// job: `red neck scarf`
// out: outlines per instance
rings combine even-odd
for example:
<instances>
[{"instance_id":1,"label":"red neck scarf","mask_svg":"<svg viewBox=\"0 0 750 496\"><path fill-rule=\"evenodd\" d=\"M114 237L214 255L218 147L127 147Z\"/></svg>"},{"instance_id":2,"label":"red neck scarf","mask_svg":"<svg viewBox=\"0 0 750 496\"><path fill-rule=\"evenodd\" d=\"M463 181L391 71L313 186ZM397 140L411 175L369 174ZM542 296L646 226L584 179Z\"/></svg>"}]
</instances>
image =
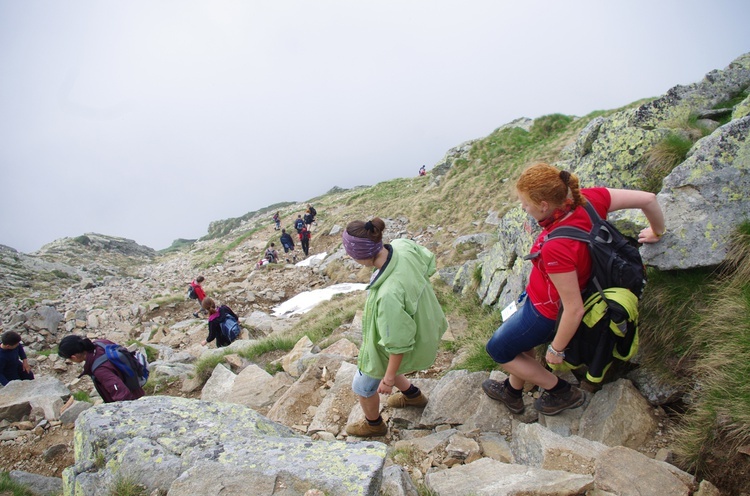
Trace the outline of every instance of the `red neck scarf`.
<instances>
[{"instance_id":1,"label":"red neck scarf","mask_svg":"<svg viewBox=\"0 0 750 496\"><path fill-rule=\"evenodd\" d=\"M573 199L566 199L564 204L560 207L555 209L547 218L538 221L538 224L544 229L548 229L567 215L573 210Z\"/></svg>"}]
</instances>

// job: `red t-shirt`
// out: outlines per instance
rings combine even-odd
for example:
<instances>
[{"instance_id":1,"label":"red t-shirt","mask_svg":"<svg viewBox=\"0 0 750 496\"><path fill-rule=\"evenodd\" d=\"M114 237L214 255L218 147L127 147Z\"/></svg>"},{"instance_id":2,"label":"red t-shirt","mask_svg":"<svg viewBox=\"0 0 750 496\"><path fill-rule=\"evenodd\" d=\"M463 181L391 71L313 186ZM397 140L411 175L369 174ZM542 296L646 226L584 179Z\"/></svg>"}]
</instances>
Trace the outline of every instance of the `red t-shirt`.
<instances>
[{"instance_id":1,"label":"red t-shirt","mask_svg":"<svg viewBox=\"0 0 750 496\"><path fill-rule=\"evenodd\" d=\"M560 308L560 296L556 288L549 278L548 274L561 273L576 271L580 289L584 289L590 276L591 268L591 260L588 245L579 241L560 238L541 243L544 238L550 231L545 228L536 240L531 249L531 254L541 251L540 255L532 260L533 266L530 274L527 292L529 300L542 315L550 319L556 319ZM590 188L580 190L584 197L591 203L602 218L606 218L611 202L610 192L605 188ZM593 227L590 219L584 208L577 207L569 217L553 225L552 230L560 226L571 226L580 228L588 232Z\"/></svg>"},{"instance_id":2,"label":"red t-shirt","mask_svg":"<svg viewBox=\"0 0 750 496\"><path fill-rule=\"evenodd\" d=\"M205 293L200 284L198 284L194 279L190 284L193 288L200 303L201 302L202 302L205 297Z\"/></svg>"}]
</instances>

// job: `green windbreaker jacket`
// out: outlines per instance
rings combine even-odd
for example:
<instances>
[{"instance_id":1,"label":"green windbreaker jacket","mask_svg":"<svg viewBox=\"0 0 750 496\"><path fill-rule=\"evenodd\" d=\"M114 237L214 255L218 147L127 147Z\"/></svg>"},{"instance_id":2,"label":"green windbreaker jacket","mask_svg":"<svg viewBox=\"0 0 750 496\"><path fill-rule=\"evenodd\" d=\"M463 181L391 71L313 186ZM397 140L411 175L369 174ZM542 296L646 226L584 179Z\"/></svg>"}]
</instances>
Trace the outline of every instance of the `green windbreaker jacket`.
<instances>
[{"instance_id":1,"label":"green windbreaker jacket","mask_svg":"<svg viewBox=\"0 0 750 496\"><path fill-rule=\"evenodd\" d=\"M435 256L427 249L410 240L398 239L391 243L392 253L388 262L370 285L363 315L363 340L357 364L361 372L373 378L382 378L386 371L390 354L404 354L398 373L402 374L429 368L435 360L440 339L447 328L447 321L433 290L429 277L436 272Z\"/></svg>"}]
</instances>

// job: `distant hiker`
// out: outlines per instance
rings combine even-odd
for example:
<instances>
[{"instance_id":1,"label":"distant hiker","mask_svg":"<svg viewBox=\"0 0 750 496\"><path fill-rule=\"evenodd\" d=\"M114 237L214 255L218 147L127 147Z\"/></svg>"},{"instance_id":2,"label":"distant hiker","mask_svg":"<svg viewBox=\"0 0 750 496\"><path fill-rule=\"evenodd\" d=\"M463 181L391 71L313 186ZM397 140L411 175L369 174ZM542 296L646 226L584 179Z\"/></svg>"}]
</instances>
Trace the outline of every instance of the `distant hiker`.
<instances>
[{"instance_id":1,"label":"distant hiker","mask_svg":"<svg viewBox=\"0 0 750 496\"><path fill-rule=\"evenodd\" d=\"M365 419L346 426L347 435L363 437L386 435L388 429L380 414L379 394L391 394L394 386L400 391L389 397L386 404L391 407L424 407L429 399L403 374L429 368L435 361L440 340L447 327L447 322L429 279L436 271L435 256L428 250L409 239L398 239L384 245L381 238L386 225L383 220L377 217L368 222L356 221L349 223L342 235L343 245L347 255L363 266L376 268L371 278L362 318L362 343L358 360L358 369L352 383L352 389L358 396Z\"/></svg>"},{"instance_id":2,"label":"distant hiker","mask_svg":"<svg viewBox=\"0 0 750 496\"><path fill-rule=\"evenodd\" d=\"M580 189L578 176L543 163L526 168L515 186L522 207L543 229L530 249L533 263L525 293L526 302L505 319L486 345L487 352L510 376L502 383L488 379L482 385L484 392L491 398L503 403L512 413L520 413L525 409L522 394L526 381L545 390L534 402L534 408L545 415L555 415L566 409L580 407L586 399L581 390L547 370L536 358L533 348L548 343L545 359L548 364L559 364L564 361L566 349L577 330L584 314L584 307L581 292L589 281L592 264L588 244L572 239L555 238L544 241L546 236L558 226L571 226L578 227L588 232L593 224L583 205L589 202L603 219L611 211L629 208L642 209L651 226L641 230L638 241L642 243L656 243L666 231L662 211L654 194L642 191L602 188Z\"/></svg>"},{"instance_id":3,"label":"distant hiker","mask_svg":"<svg viewBox=\"0 0 750 496\"><path fill-rule=\"evenodd\" d=\"M207 339L202 342L203 347L215 339L217 348L227 346L233 342L239 335L239 329L238 318L231 308L225 305L217 306L213 299L209 297L204 300L203 306L209 315L208 320L208 329L209 331Z\"/></svg>"},{"instance_id":4,"label":"distant hiker","mask_svg":"<svg viewBox=\"0 0 750 496\"><path fill-rule=\"evenodd\" d=\"M295 246L294 245L293 239L290 234L286 233L286 229L282 229L282 233L280 237L280 241L284 249L285 253L289 253L291 251L293 255L293 260L296 261L296 253L294 253ZM287 256L286 261L289 262L289 258Z\"/></svg>"},{"instance_id":5,"label":"distant hiker","mask_svg":"<svg viewBox=\"0 0 750 496\"><path fill-rule=\"evenodd\" d=\"M297 219L295 220L294 225L294 226L298 233L299 233L304 226L305 226L305 222L302 218L302 214L299 214Z\"/></svg>"},{"instance_id":6,"label":"distant hiker","mask_svg":"<svg viewBox=\"0 0 750 496\"><path fill-rule=\"evenodd\" d=\"M418 173L419 176L425 176L426 174L426 169L425 165L422 165L419 170Z\"/></svg>"},{"instance_id":7,"label":"distant hiker","mask_svg":"<svg viewBox=\"0 0 750 496\"><path fill-rule=\"evenodd\" d=\"M189 283L188 296L191 299L197 299L200 306L206 296L201 284L205 280L203 276L199 275L196 279ZM194 318L198 318L198 313L205 313L201 305L198 311L193 313Z\"/></svg>"},{"instance_id":8,"label":"distant hiker","mask_svg":"<svg viewBox=\"0 0 750 496\"><path fill-rule=\"evenodd\" d=\"M316 223L316 219L317 213L316 209L314 208L312 204L309 204L308 206L308 210L309 212L312 216L313 223Z\"/></svg>"},{"instance_id":9,"label":"distant hiker","mask_svg":"<svg viewBox=\"0 0 750 496\"><path fill-rule=\"evenodd\" d=\"M265 253L265 256L266 260L270 263L277 263L278 261L278 253L276 249L275 248L275 243L271 242ZM205 305L204 308L205 310Z\"/></svg>"},{"instance_id":10,"label":"distant hiker","mask_svg":"<svg viewBox=\"0 0 750 496\"><path fill-rule=\"evenodd\" d=\"M23 346L21 335L14 331L5 331L0 339L0 382L4 387L9 382L15 380L34 380L34 375L28 362Z\"/></svg>"},{"instance_id":11,"label":"distant hiker","mask_svg":"<svg viewBox=\"0 0 750 496\"><path fill-rule=\"evenodd\" d=\"M125 375L116 365L106 358L105 345L116 345L111 340L92 340L76 335L68 335L61 340L58 347L58 356L68 359L76 363L84 363L83 371L79 377L86 375L91 377L97 392L105 403L135 400L145 395L145 391L139 386L128 387Z\"/></svg>"},{"instance_id":12,"label":"distant hiker","mask_svg":"<svg viewBox=\"0 0 750 496\"><path fill-rule=\"evenodd\" d=\"M280 228L280 214L278 211L274 214L273 219L273 220L275 224L275 230L279 230Z\"/></svg>"},{"instance_id":13,"label":"distant hiker","mask_svg":"<svg viewBox=\"0 0 750 496\"><path fill-rule=\"evenodd\" d=\"M306 258L309 253L310 242L311 238L311 233L306 227L302 227L304 228L299 232L299 239Z\"/></svg>"},{"instance_id":14,"label":"distant hiker","mask_svg":"<svg viewBox=\"0 0 750 496\"><path fill-rule=\"evenodd\" d=\"M314 217L308 208L303 218L305 224L308 230L310 230L312 226L314 219Z\"/></svg>"}]
</instances>

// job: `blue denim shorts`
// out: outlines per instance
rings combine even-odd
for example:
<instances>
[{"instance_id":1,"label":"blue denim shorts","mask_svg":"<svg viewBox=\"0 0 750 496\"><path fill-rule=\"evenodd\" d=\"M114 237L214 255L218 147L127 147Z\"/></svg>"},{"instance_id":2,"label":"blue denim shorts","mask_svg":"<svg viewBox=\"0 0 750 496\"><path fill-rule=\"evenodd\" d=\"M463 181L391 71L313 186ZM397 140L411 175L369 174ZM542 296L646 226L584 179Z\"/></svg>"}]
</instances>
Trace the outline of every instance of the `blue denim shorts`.
<instances>
[{"instance_id":1,"label":"blue denim shorts","mask_svg":"<svg viewBox=\"0 0 750 496\"><path fill-rule=\"evenodd\" d=\"M541 344L551 342L555 333L555 320L544 317L539 313L531 302L527 300L523 305L497 329L486 345L486 351L493 360L499 363L506 363L512 360L521 353L528 351Z\"/></svg>"},{"instance_id":2,"label":"blue denim shorts","mask_svg":"<svg viewBox=\"0 0 750 496\"><path fill-rule=\"evenodd\" d=\"M380 383L381 379L371 377L362 373L360 370L357 370L352 381L352 389L354 393L362 397L368 398L376 394Z\"/></svg>"}]
</instances>

